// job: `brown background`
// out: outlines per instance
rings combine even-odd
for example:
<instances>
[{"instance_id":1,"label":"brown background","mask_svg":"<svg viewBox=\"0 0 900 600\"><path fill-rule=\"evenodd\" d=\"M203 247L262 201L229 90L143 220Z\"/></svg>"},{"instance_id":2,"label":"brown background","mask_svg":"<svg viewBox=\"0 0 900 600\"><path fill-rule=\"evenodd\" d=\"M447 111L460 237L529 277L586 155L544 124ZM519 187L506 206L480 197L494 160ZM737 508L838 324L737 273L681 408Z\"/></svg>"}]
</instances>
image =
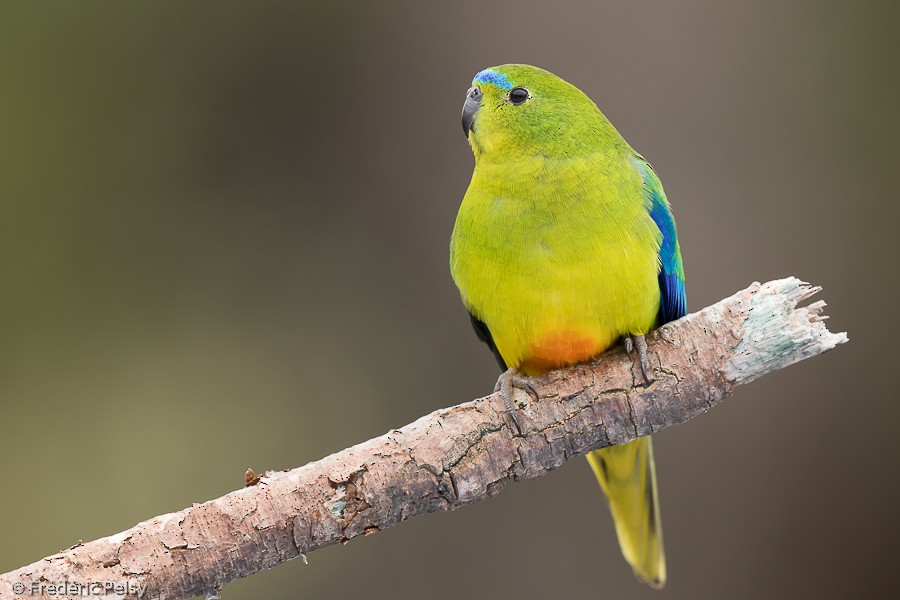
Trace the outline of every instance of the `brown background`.
<instances>
[{"instance_id":1,"label":"brown background","mask_svg":"<svg viewBox=\"0 0 900 600\"><path fill-rule=\"evenodd\" d=\"M679 222L691 309L698 309L752 282L794 274L824 286L833 330L850 332L851 345L756 382L704 417L656 436L670 577L666 598L883 597L896 587L898 474L895 321L897 302L898 4L885 2L560 2L344 3L122 2L86 3L5 2L0 9L0 289L0 571L11 570L76 542L118 532L148 517L208 499L240 486L247 465L259 470L298 466L429 412L489 392L497 375L493 359L472 333L447 270L448 236L473 163L459 126L460 107L472 75L485 66L514 61L542 65L582 87L660 173ZM618 553L610 520L586 463L579 459L540 481L512 486L492 501L451 514L429 516L344 547L330 548L225 588L226 598L403 598L664 597L637 583Z\"/></svg>"}]
</instances>

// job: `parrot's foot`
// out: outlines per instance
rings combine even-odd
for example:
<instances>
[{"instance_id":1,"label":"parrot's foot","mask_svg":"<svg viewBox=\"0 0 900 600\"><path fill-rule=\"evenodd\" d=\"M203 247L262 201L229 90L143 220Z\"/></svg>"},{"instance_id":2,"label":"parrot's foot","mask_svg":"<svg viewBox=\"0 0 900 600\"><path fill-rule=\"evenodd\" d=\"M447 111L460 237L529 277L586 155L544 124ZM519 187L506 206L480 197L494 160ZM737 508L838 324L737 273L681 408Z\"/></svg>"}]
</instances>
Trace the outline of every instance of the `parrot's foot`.
<instances>
[{"instance_id":1,"label":"parrot's foot","mask_svg":"<svg viewBox=\"0 0 900 600\"><path fill-rule=\"evenodd\" d=\"M517 417L517 411L513 397L513 389L518 388L533 396L534 400L539 400L539 396L527 377L519 375L517 370L511 368L502 374L495 385L495 393L499 391L502 399L513 423L519 435L523 435L523 431Z\"/></svg>"},{"instance_id":2,"label":"parrot's foot","mask_svg":"<svg viewBox=\"0 0 900 600\"><path fill-rule=\"evenodd\" d=\"M644 335L625 336L625 349L629 356L635 348L637 349L639 361L645 384L645 386L649 386L655 380L650 367L647 355L647 344Z\"/></svg>"}]
</instances>

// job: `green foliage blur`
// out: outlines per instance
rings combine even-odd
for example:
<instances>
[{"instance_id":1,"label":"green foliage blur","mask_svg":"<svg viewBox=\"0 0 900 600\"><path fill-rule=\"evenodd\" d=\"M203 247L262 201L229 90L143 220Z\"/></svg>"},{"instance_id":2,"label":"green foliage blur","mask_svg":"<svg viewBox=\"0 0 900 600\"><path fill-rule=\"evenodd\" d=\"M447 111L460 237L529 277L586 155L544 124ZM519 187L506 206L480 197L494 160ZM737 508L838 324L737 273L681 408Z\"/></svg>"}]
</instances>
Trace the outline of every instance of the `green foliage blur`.
<instances>
[{"instance_id":1,"label":"green foliage blur","mask_svg":"<svg viewBox=\"0 0 900 600\"><path fill-rule=\"evenodd\" d=\"M724 407L655 437L670 579L667 598L881 597L889 587L898 536L895 353L898 114L898 4L885 2L524 2L489 3L119 2L4 2L0 7L0 428L0 573L17 568L77 542L115 533L151 517L240 488L244 471L292 468L492 389L497 373L491 354L475 339L447 270L448 237L473 164L459 126L459 110L473 74L505 61L546 67L584 89L660 174L678 220L692 311L750 284L792 274L824 286L832 330L849 331L851 344L742 388ZM226 587L224 598L401 598L662 597L635 581L619 553L609 516L585 461L575 461L542 480L509 487L492 501L451 514L432 515L341 547L329 548Z\"/></svg>"}]
</instances>

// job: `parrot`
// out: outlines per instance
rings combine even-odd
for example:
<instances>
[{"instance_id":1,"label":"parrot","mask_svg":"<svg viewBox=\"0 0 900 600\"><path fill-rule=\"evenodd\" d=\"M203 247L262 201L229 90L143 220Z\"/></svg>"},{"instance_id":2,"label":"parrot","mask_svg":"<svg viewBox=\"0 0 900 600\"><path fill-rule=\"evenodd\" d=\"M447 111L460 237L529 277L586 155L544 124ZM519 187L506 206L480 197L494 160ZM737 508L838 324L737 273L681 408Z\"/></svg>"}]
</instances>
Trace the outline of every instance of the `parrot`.
<instances>
[{"instance_id":1,"label":"parrot","mask_svg":"<svg viewBox=\"0 0 900 600\"><path fill-rule=\"evenodd\" d=\"M644 336L657 327L686 315L685 277L674 217L658 176L644 157L634 151L591 99L578 88L544 69L522 64L504 64L477 72L465 97L461 124L476 161L471 179L459 208L450 241L450 271L478 338L490 348L503 372L497 384L516 427L520 429L511 400L511 386L529 390L528 378L559 368L592 360L621 341L630 355L636 347L645 386L653 383ZM607 500L622 554L640 580L660 589L667 579L652 440L649 436L591 452L586 456Z\"/></svg>"}]
</instances>

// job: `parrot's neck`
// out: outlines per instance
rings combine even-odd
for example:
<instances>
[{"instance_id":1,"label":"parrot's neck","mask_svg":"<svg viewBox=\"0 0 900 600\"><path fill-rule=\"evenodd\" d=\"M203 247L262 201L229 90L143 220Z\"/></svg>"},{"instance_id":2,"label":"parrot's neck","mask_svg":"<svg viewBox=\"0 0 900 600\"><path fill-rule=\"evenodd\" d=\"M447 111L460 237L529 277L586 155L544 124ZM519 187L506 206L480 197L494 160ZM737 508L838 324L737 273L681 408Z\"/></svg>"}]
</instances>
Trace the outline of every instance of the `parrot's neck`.
<instances>
[{"instance_id":1,"label":"parrot's neck","mask_svg":"<svg viewBox=\"0 0 900 600\"><path fill-rule=\"evenodd\" d=\"M500 202L504 203L515 200L520 211L540 213L576 209L589 196L593 211L608 204L621 202L622 198L616 191L622 185L623 172L634 170L621 153L597 152L583 157L551 158L540 156L521 156L504 160L495 160L484 155L476 161L471 186L495 203Z\"/></svg>"}]
</instances>

